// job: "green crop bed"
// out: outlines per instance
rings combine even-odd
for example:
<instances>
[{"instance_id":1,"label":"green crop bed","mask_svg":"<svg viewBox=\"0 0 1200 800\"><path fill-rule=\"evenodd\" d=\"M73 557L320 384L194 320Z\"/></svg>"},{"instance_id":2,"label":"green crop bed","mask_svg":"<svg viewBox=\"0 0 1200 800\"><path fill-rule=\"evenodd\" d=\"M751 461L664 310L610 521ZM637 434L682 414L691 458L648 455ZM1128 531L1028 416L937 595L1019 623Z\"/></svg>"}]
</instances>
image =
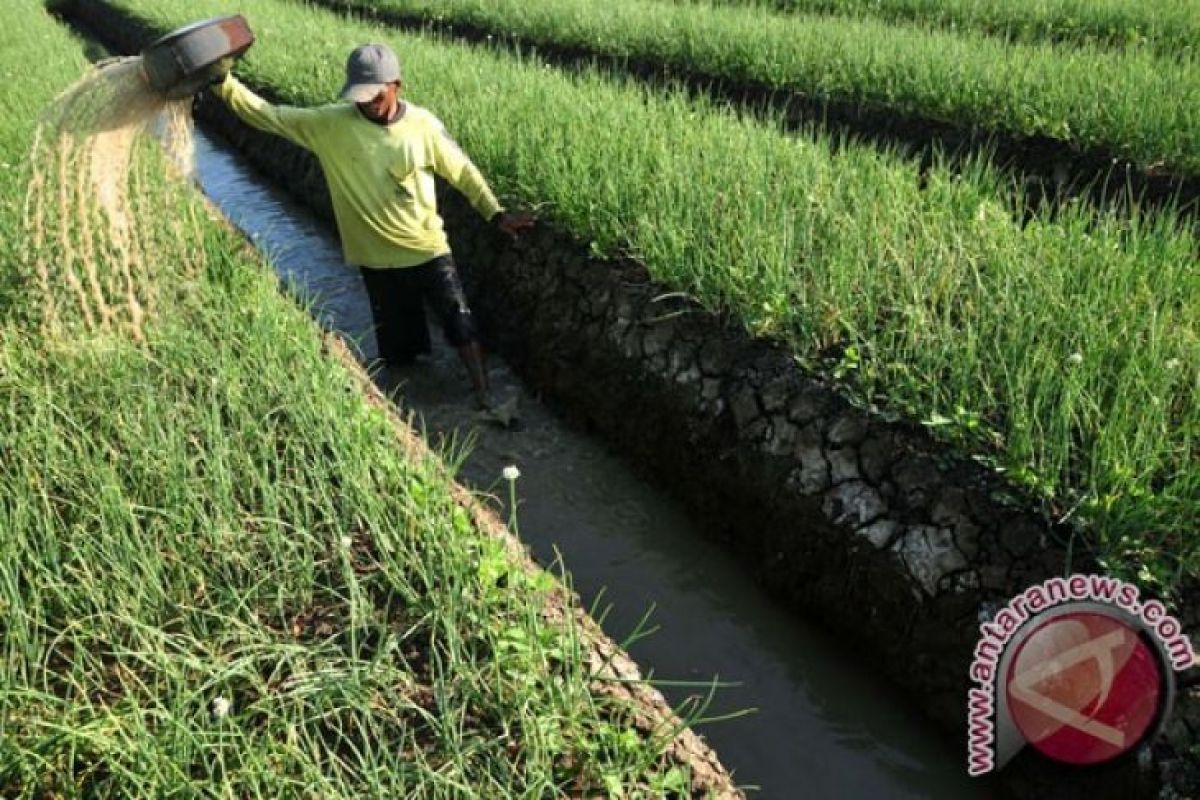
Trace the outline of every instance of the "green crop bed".
<instances>
[{"instance_id":1,"label":"green crop bed","mask_svg":"<svg viewBox=\"0 0 1200 800\"><path fill-rule=\"evenodd\" d=\"M144 321L145 343L65 317L54 331L23 324L17 307L41 300L9 243L18 227L26 157L38 110L85 70L80 46L32 0L10 0L14 23L0 30L0 224L4 234L5 319L0 330L0 797L547 797L617 785L659 797L686 783L686 774L660 765L661 744L634 730L624 704L594 691L576 627L549 623L542 612L558 584L543 573L526 573L500 540L483 534L454 497L444 463L430 454L405 456L393 420L366 401L354 375L322 351L322 338L306 312L281 296L273 276L234 232L209 220L194 193L171 191L154 147L139 153L146 213L137 224L160 291L156 315Z\"/></svg>"},{"instance_id":2,"label":"green crop bed","mask_svg":"<svg viewBox=\"0 0 1200 800\"><path fill-rule=\"evenodd\" d=\"M866 19L792 15L736 6L716 7L645 0L613 0L603 5L582 0L543 0L534 4L517 0L320 0L335 6L394 13L409 18L469 25L530 43L575 48L602 55L633 59L701 77L780 88L815 98L891 109L926 120L1014 136L1044 136L1158 168L1191 175L1200 174L1200 59L1164 59L1143 51L1111 52L1093 47L1057 48L1047 45L1008 44L993 37L927 30Z\"/></svg>"},{"instance_id":3,"label":"green crop bed","mask_svg":"<svg viewBox=\"0 0 1200 800\"><path fill-rule=\"evenodd\" d=\"M1012 41L1094 44L1117 48L1148 48L1168 57L1195 57L1200 43L1200 7L1195 0L971 0L967 3L960 0L673 0L678 3L693 5L743 5L769 10L830 14L859 18L871 17L894 22L911 22L948 28L980 31Z\"/></svg>"},{"instance_id":4,"label":"green crop bed","mask_svg":"<svg viewBox=\"0 0 1200 800\"><path fill-rule=\"evenodd\" d=\"M1191 529L1200 507L1195 441L1200 425L1200 275L1195 268L1196 242L1172 217L1102 217L1082 204L1068 206L1055 219L1036 218L1021 227L995 176L980 168L964 176L934 169L923 189L915 166L866 148L844 147L834 156L827 141L799 139L726 112L597 74L568 75L502 54L394 32L281 0L246 0L241 8L261 38L239 70L244 79L299 105L327 102L337 94L346 52L363 41L389 41L401 55L412 100L435 109L501 192L542 204L543 212L604 253L626 252L642 259L656 279L740 317L752 332L789 341L800 361L842 381L860 402L923 421L1038 491L1082 525L1113 570L1168 584L1183 572L1200 573L1199 549ZM115 0L165 30L223 8L219 0Z\"/></svg>"}]
</instances>

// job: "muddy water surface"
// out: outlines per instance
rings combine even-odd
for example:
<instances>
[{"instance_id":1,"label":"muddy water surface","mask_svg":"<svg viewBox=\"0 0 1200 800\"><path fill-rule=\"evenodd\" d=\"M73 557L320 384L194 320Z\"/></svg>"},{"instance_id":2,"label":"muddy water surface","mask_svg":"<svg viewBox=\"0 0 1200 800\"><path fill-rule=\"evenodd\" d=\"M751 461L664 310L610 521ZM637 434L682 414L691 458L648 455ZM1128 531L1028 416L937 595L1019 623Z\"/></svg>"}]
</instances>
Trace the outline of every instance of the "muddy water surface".
<instances>
[{"instance_id":1,"label":"muddy water surface","mask_svg":"<svg viewBox=\"0 0 1200 800\"><path fill-rule=\"evenodd\" d=\"M751 713L698 727L751 796L770 798L905 798L990 796L986 785L967 779L963 757L888 686L864 669L830 637L772 606L727 554L703 539L679 506L643 482L595 440L563 427L497 358L490 361L491 378L501 393L519 397L524 429L514 433L480 424L470 402L467 378L454 353L441 344L427 362L376 377L422 420L431 439L446 437L473 445L458 477L470 486L508 496L499 474L504 466L517 465L519 533L544 564L560 556L584 602L604 612L603 627L616 641L624 641L648 611L657 631L627 647L644 671L666 681L735 683L719 691L707 713L716 717L754 708ZM195 172L205 191L269 256L283 279L311 302L323 323L359 343L364 359L375 356L369 309L359 275L342 265L340 251L329 229L257 176L226 149L197 130ZM673 704L705 690L694 686L662 686Z\"/></svg>"}]
</instances>

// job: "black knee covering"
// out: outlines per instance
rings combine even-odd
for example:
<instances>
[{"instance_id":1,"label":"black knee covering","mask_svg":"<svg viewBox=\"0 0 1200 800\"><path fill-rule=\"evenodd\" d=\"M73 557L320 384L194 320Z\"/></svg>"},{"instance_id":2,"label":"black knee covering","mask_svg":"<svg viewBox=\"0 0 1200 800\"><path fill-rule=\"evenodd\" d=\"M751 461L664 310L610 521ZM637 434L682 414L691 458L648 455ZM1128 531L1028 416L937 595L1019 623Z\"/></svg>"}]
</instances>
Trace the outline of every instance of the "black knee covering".
<instances>
[{"instance_id":1,"label":"black knee covering","mask_svg":"<svg viewBox=\"0 0 1200 800\"><path fill-rule=\"evenodd\" d=\"M461 309L450 314L444 322L444 332L447 340L452 346L460 347L477 340L477 332L473 316L469 308L464 305Z\"/></svg>"}]
</instances>

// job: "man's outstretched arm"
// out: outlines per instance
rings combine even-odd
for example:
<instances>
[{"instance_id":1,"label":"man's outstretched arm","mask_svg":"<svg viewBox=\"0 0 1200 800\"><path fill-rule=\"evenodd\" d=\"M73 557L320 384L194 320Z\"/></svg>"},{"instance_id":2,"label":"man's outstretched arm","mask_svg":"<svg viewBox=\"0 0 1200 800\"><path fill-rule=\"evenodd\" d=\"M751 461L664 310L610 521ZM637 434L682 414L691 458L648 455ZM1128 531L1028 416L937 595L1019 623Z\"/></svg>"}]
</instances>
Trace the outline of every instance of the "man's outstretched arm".
<instances>
[{"instance_id":1,"label":"man's outstretched arm","mask_svg":"<svg viewBox=\"0 0 1200 800\"><path fill-rule=\"evenodd\" d=\"M532 227L535 221L533 215L526 213L510 213L504 210L495 197L483 176L438 121L432 144L435 171L449 182L468 199L481 216L490 221L507 234L514 236Z\"/></svg>"},{"instance_id":2,"label":"man's outstretched arm","mask_svg":"<svg viewBox=\"0 0 1200 800\"><path fill-rule=\"evenodd\" d=\"M214 91L240 119L255 128L285 138L302 147L312 150L317 114L316 110L273 105L249 89L230 73L222 82L214 86Z\"/></svg>"},{"instance_id":3,"label":"man's outstretched arm","mask_svg":"<svg viewBox=\"0 0 1200 800\"><path fill-rule=\"evenodd\" d=\"M504 210L480 172L452 138L440 122L435 120L433 130L430 134L430 150L433 157L433 169L465 197L484 219L490 220Z\"/></svg>"}]
</instances>

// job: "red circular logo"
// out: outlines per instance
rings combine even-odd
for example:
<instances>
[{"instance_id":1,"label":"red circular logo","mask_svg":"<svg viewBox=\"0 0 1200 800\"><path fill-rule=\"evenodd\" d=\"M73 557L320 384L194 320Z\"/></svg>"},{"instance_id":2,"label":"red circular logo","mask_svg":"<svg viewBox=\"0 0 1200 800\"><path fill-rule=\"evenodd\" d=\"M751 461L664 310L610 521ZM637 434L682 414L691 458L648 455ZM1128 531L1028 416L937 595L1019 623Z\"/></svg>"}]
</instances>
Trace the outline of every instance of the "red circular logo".
<instances>
[{"instance_id":1,"label":"red circular logo","mask_svg":"<svg viewBox=\"0 0 1200 800\"><path fill-rule=\"evenodd\" d=\"M1049 758L1073 764L1093 764L1114 758L1137 746L1155 720L1162 694L1162 673L1158 659L1133 627L1117 618L1096 612L1073 612L1054 617L1039 625L1020 645L1009 666L1006 689L1011 718L1026 740Z\"/></svg>"}]
</instances>

